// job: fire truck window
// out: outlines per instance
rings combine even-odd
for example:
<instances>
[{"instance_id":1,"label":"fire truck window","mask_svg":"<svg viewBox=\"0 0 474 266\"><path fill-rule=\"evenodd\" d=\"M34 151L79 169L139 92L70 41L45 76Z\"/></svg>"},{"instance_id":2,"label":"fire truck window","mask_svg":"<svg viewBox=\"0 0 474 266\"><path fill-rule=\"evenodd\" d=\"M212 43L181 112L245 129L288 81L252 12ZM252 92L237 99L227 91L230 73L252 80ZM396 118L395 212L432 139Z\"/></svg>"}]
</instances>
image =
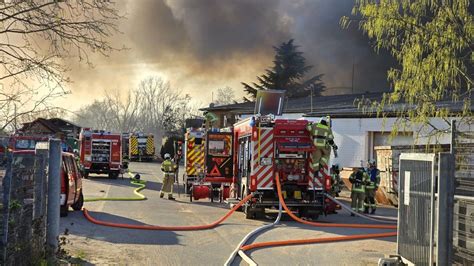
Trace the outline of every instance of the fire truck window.
<instances>
[{"instance_id":1,"label":"fire truck window","mask_svg":"<svg viewBox=\"0 0 474 266\"><path fill-rule=\"evenodd\" d=\"M209 153L210 155L219 156L225 156L229 155L227 150L225 146L226 146L224 140L209 140Z\"/></svg>"},{"instance_id":2,"label":"fire truck window","mask_svg":"<svg viewBox=\"0 0 474 266\"><path fill-rule=\"evenodd\" d=\"M18 139L20 140L16 140L15 147L15 149L28 150L34 150L35 148L36 141L34 140Z\"/></svg>"},{"instance_id":3,"label":"fire truck window","mask_svg":"<svg viewBox=\"0 0 474 266\"><path fill-rule=\"evenodd\" d=\"M194 140L195 145L201 145L202 143L202 138L195 138L195 142Z\"/></svg>"}]
</instances>

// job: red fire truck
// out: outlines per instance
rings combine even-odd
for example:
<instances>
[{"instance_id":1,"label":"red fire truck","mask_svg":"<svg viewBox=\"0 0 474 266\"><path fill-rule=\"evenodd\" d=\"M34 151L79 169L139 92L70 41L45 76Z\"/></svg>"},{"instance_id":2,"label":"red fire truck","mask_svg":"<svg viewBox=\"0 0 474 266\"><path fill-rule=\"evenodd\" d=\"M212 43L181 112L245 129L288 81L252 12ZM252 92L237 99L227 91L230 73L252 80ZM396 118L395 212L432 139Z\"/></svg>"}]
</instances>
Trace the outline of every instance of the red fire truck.
<instances>
[{"instance_id":1,"label":"red fire truck","mask_svg":"<svg viewBox=\"0 0 474 266\"><path fill-rule=\"evenodd\" d=\"M278 199L274 179L276 173L279 173L284 198L287 205L297 211L300 216L315 219L324 212L325 204L324 192L330 188L330 176L322 178L314 176L311 170L311 153L314 149L310 133L306 128L308 120L274 119L270 116L254 116L238 122L234 126L234 177L231 195L240 200L252 192L255 196L243 207L247 218L255 218L263 216L266 208L278 208Z\"/></svg>"},{"instance_id":2,"label":"red fire truck","mask_svg":"<svg viewBox=\"0 0 474 266\"><path fill-rule=\"evenodd\" d=\"M102 131L92 130L89 128L83 128L80 134L80 162L83 168L84 173L84 177L88 177L89 173L103 174L107 174L112 178L117 178L120 173L122 165L121 134Z\"/></svg>"}]
</instances>

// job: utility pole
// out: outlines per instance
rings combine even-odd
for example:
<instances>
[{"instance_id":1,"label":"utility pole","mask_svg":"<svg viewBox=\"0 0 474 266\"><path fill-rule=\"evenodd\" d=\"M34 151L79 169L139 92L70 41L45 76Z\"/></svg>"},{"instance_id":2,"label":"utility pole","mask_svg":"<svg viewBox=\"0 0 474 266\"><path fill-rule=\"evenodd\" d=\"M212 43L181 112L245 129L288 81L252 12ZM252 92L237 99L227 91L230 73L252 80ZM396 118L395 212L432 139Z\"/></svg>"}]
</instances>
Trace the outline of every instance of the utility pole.
<instances>
[{"instance_id":1,"label":"utility pole","mask_svg":"<svg viewBox=\"0 0 474 266\"><path fill-rule=\"evenodd\" d=\"M50 256L54 256L58 248L59 225L60 219L60 177L61 153L61 143L59 139L49 139L49 157L48 180L48 187L47 210L47 231L46 240L48 251Z\"/></svg>"},{"instance_id":2,"label":"utility pole","mask_svg":"<svg viewBox=\"0 0 474 266\"><path fill-rule=\"evenodd\" d=\"M313 85L310 90L311 90L311 94L310 92L311 96L311 114L313 111Z\"/></svg>"}]
</instances>

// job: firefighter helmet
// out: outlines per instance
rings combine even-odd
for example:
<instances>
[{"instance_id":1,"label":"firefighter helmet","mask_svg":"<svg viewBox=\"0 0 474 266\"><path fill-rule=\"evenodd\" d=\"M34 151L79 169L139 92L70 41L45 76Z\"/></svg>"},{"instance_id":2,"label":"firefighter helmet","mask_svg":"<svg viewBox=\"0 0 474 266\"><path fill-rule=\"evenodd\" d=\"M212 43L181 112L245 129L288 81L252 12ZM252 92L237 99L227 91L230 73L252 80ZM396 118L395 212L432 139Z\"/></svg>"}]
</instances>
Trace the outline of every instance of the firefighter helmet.
<instances>
[{"instance_id":1,"label":"firefighter helmet","mask_svg":"<svg viewBox=\"0 0 474 266\"><path fill-rule=\"evenodd\" d=\"M322 117L319 122L320 123L325 125L329 125L329 117L325 116L326 117Z\"/></svg>"},{"instance_id":2,"label":"firefighter helmet","mask_svg":"<svg viewBox=\"0 0 474 266\"><path fill-rule=\"evenodd\" d=\"M369 166L375 166L376 165L376 161L373 159L372 159L368 161Z\"/></svg>"},{"instance_id":3,"label":"firefighter helmet","mask_svg":"<svg viewBox=\"0 0 474 266\"><path fill-rule=\"evenodd\" d=\"M166 153L164 156L165 161L166 159L170 159L171 157L169 153Z\"/></svg>"}]
</instances>

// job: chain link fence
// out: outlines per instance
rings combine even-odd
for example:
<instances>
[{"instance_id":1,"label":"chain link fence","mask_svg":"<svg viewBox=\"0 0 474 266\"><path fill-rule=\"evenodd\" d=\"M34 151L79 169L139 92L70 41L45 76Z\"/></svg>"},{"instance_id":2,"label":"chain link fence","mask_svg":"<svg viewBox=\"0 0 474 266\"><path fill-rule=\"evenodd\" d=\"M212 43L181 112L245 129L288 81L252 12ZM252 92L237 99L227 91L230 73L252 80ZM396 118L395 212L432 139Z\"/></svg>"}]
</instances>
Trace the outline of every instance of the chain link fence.
<instances>
[{"instance_id":1,"label":"chain link fence","mask_svg":"<svg viewBox=\"0 0 474 266\"><path fill-rule=\"evenodd\" d=\"M5 165L0 171L0 177L2 180L2 186L1 190L2 196L2 221L0 231L1 236L0 249L0 264L5 265L17 265L38 264L45 254L47 211L47 164L48 162L47 153L43 154L32 151L25 151L23 152L16 152L9 155Z\"/></svg>"}]
</instances>

